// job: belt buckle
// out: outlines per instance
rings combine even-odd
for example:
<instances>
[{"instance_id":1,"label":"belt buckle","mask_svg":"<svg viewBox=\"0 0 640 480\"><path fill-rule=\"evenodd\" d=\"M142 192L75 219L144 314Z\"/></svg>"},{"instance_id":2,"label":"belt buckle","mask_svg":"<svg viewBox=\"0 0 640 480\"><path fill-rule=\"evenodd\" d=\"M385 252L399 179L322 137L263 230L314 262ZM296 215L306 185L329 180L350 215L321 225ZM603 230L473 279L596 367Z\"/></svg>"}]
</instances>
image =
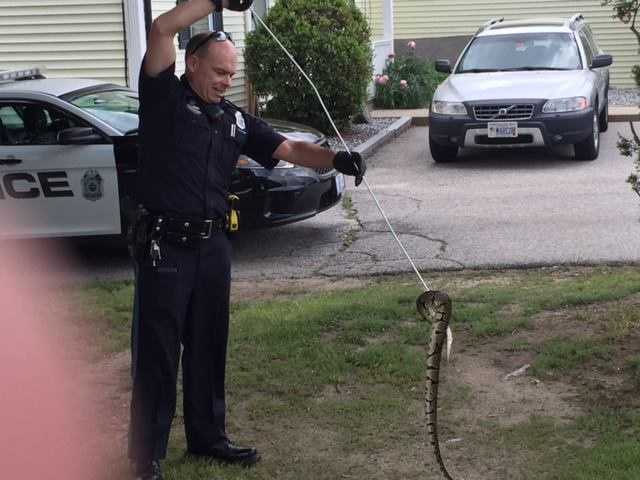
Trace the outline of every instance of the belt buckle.
<instances>
[{"instance_id":1,"label":"belt buckle","mask_svg":"<svg viewBox=\"0 0 640 480\"><path fill-rule=\"evenodd\" d=\"M201 239L205 240L210 238L211 236L213 224L213 220L212 219L208 219L204 221L204 222L207 227L206 229L206 233L201 233Z\"/></svg>"}]
</instances>

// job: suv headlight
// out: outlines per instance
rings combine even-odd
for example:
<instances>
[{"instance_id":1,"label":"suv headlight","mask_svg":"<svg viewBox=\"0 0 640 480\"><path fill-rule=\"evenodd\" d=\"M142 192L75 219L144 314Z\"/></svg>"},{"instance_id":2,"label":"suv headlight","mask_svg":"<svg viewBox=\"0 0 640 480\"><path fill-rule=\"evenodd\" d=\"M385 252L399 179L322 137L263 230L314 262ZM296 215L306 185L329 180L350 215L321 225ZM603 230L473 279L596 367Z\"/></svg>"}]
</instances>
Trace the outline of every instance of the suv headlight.
<instances>
[{"instance_id":1,"label":"suv headlight","mask_svg":"<svg viewBox=\"0 0 640 480\"><path fill-rule=\"evenodd\" d=\"M568 98L552 99L545 103L542 110L543 113L557 113L578 111L585 110L589 106L586 97L570 97Z\"/></svg>"},{"instance_id":2,"label":"suv headlight","mask_svg":"<svg viewBox=\"0 0 640 480\"><path fill-rule=\"evenodd\" d=\"M454 102L434 101L431 108L434 113L449 115L467 115L467 110L463 103L458 102Z\"/></svg>"}]
</instances>

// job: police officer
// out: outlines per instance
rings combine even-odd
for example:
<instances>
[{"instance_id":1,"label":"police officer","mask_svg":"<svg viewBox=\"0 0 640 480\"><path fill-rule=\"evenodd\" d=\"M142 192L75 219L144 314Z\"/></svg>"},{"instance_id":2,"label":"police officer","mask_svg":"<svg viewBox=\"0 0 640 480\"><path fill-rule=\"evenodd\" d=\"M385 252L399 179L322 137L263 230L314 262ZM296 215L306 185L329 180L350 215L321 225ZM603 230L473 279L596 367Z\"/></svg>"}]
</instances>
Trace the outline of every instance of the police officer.
<instances>
[{"instance_id":1,"label":"police officer","mask_svg":"<svg viewBox=\"0 0 640 480\"><path fill-rule=\"evenodd\" d=\"M175 61L174 35L222 6L235 10L247 9L251 0L189 0L158 17L153 23L139 81L141 165L139 173L139 197L144 209L135 227L136 303L132 336L133 386L129 443L129 455L134 464L137 479L162 480L159 460L165 457L170 428L176 405L176 385L181 343L183 347L182 356L185 430L188 453L227 463L254 465L259 458L256 449L237 446L230 441L225 430L225 368L229 318L230 264L231 247L226 232L229 212L228 193L232 172L240 154L246 154L266 168L273 168L280 159L312 168L333 167L346 174L356 176L356 185L360 182L367 166L357 153L336 152L309 143L287 140L264 122L248 114L224 99L237 67L236 50L229 36L222 31L193 36L186 49L186 73L180 80L174 75Z\"/></svg>"}]
</instances>

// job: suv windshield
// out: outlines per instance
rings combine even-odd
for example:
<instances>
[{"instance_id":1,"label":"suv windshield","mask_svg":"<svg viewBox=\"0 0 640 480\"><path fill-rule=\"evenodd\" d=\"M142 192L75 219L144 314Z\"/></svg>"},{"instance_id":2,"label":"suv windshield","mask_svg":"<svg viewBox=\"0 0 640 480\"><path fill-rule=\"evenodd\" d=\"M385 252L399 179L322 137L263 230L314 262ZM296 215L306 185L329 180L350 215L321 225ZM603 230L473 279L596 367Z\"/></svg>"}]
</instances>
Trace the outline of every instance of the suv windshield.
<instances>
[{"instance_id":1,"label":"suv windshield","mask_svg":"<svg viewBox=\"0 0 640 480\"><path fill-rule=\"evenodd\" d=\"M74 98L71 103L93 115L118 130L124 133L137 129L139 121L138 114L139 102L137 96L132 92L124 90L114 90L110 91L94 92Z\"/></svg>"},{"instance_id":2,"label":"suv windshield","mask_svg":"<svg viewBox=\"0 0 640 480\"><path fill-rule=\"evenodd\" d=\"M572 35L568 33L556 32L558 33L531 33L498 35L478 37L474 40L465 53L455 73L463 73L501 71L536 70L571 70L580 69L582 65L577 45Z\"/></svg>"}]
</instances>

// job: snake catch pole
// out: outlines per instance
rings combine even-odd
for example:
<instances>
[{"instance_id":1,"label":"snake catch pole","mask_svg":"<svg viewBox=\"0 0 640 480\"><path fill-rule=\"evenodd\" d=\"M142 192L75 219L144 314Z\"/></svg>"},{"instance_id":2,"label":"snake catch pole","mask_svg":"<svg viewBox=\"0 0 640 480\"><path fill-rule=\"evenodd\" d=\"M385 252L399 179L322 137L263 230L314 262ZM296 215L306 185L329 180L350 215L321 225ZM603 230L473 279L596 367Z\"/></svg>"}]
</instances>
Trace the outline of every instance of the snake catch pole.
<instances>
[{"instance_id":1,"label":"snake catch pole","mask_svg":"<svg viewBox=\"0 0 640 480\"><path fill-rule=\"evenodd\" d=\"M451 318L452 306L449 296L445 293L432 290L423 278L409 254L396 233L382 207L364 175L362 179L392 235L412 267L425 291L418 298L416 302L418 311L421 316L432 324L432 332L427 353L427 370L425 392L425 413L427 425L427 433L438 465L444 477L448 480L453 480L446 468L442 459L438 437L437 416L437 403L439 376L439 371L443 347L446 341L448 359L452 342L452 335L449 323ZM250 12L254 20L260 23L306 79L314 91L329 121L345 150L351 153L346 143L337 128L321 96L314 83L290 53L254 10L250 8Z\"/></svg>"}]
</instances>

